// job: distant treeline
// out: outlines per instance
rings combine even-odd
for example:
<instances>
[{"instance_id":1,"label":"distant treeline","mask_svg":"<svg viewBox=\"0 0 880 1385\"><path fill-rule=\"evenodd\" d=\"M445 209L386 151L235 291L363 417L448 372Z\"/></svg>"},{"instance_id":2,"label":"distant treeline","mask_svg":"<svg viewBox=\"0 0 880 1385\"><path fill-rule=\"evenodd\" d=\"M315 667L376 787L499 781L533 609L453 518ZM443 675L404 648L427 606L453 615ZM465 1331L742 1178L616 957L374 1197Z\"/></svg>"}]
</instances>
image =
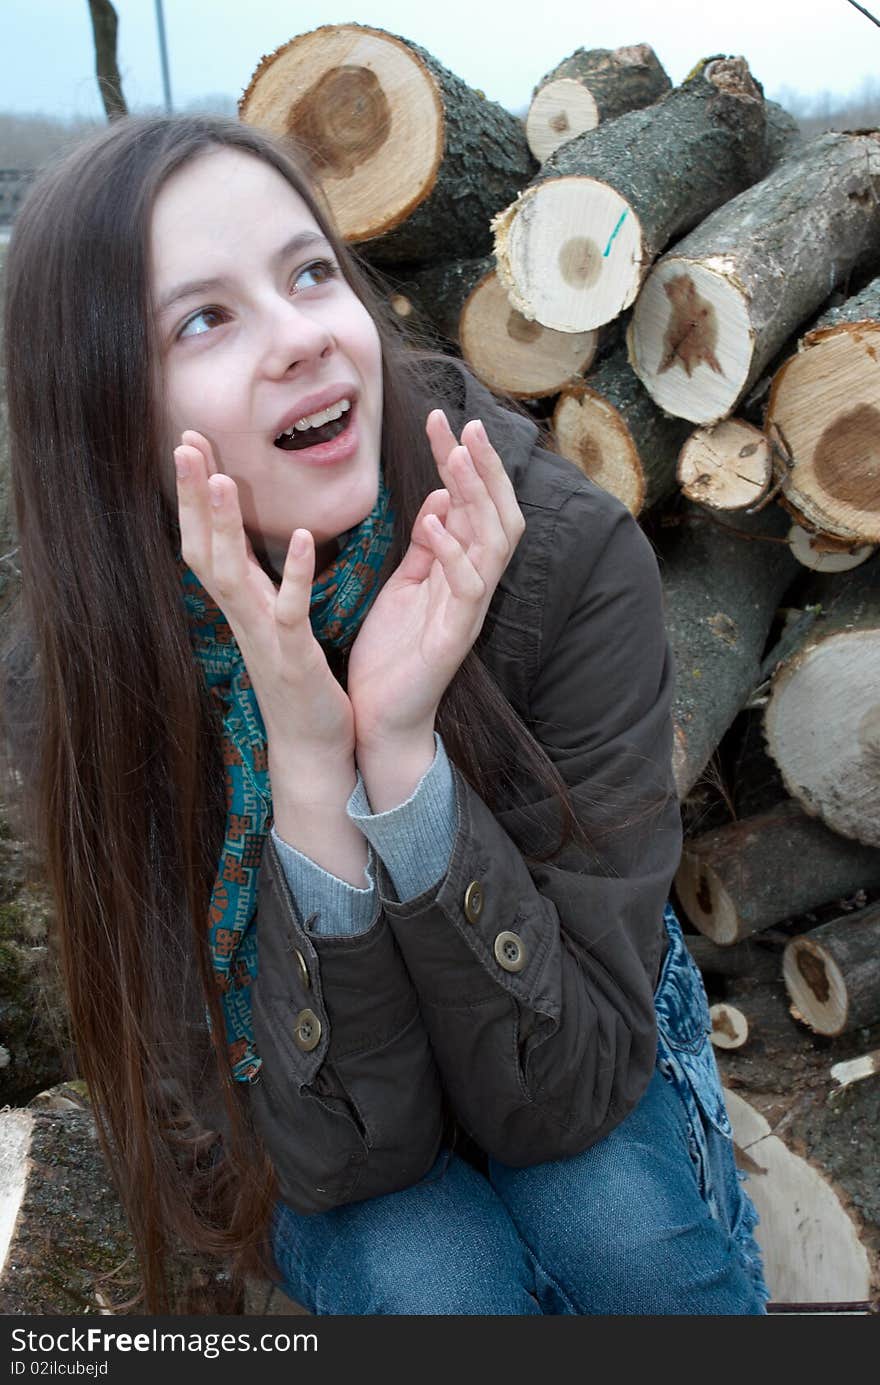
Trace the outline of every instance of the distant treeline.
<instances>
[{"instance_id":1,"label":"distant treeline","mask_svg":"<svg viewBox=\"0 0 880 1385\"><path fill-rule=\"evenodd\" d=\"M23 115L0 112L0 169L37 169L57 152L72 146L104 123L103 119L62 119L39 115ZM880 128L880 79L868 77L855 92L843 97L825 91L814 94L803 93L787 87L769 94L794 116L806 136L829 130ZM206 111L235 115L237 107L236 98L218 93L188 104L183 110L191 112Z\"/></svg>"}]
</instances>

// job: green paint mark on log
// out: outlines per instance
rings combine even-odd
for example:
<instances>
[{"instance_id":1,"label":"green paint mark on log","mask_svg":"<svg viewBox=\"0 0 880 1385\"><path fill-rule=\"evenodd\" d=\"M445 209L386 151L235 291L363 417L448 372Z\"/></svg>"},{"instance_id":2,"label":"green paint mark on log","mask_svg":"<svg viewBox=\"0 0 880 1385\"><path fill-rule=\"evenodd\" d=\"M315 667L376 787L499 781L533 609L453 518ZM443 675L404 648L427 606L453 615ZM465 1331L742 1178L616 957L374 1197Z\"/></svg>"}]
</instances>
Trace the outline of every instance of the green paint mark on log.
<instances>
[{"instance_id":1,"label":"green paint mark on log","mask_svg":"<svg viewBox=\"0 0 880 1385\"><path fill-rule=\"evenodd\" d=\"M607 258L609 254L612 245L627 215L627 208L621 214L609 238L602 256Z\"/></svg>"}]
</instances>

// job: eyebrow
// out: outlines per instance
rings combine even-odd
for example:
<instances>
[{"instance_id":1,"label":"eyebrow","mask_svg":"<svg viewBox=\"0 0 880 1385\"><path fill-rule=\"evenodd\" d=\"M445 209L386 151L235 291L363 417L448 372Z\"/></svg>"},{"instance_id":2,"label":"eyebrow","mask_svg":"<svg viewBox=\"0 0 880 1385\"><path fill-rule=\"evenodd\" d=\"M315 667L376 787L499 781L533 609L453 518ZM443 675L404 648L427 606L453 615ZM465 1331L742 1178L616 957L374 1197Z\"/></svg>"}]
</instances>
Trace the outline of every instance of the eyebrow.
<instances>
[{"instance_id":1,"label":"eyebrow","mask_svg":"<svg viewBox=\"0 0 880 1385\"><path fill-rule=\"evenodd\" d=\"M162 316L171 308L181 301L192 296L210 292L227 286L229 281L226 276L185 281L175 286L158 304L158 315ZM270 263L274 270L290 257L306 247L319 243L329 247L329 243L322 233L311 231L303 231L294 235L277 251L270 257Z\"/></svg>"}]
</instances>

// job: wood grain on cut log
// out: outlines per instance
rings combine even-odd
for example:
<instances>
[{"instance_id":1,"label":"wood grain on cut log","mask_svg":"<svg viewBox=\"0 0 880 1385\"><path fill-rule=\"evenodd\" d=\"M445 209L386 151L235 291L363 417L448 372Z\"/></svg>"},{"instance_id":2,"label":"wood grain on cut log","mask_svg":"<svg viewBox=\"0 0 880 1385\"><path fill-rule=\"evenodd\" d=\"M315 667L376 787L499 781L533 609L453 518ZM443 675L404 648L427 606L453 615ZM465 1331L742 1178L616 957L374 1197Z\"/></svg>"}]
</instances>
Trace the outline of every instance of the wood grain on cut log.
<instances>
[{"instance_id":1,"label":"wood grain on cut log","mask_svg":"<svg viewBox=\"0 0 880 1385\"><path fill-rule=\"evenodd\" d=\"M370 258L382 264L479 255L491 250L490 218L527 184L535 169L521 120L464 83L420 47L383 30L355 24L326 25L296 37L262 59L238 104L241 119L297 141L307 152L341 232L347 240L361 244Z\"/></svg>"},{"instance_id":2,"label":"wood grain on cut log","mask_svg":"<svg viewBox=\"0 0 880 1385\"><path fill-rule=\"evenodd\" d=\"M830 1063L855 1058L880 1041L880 1026L832 1040L813 1033L793 1018L781 971L775 981L758 983L748 978L725 982L722 998L742 1011L749 1021L750 1041L738 1051L714 1050L734 1131L737 1163L748 1176L747 1187L762 1217L756 1235L764 1253L772 1299L779 1301L815 1302L869 1299L880 1291L880 1149L875 1134L880 1125L880 1082L860 1082L841 1092L830 1074ZM789 1178L790 1162L776 1146L762 1147L768 1132L791 1155L798 1155L818 1175L825 1190L806 1197ZM738 1099L747 1103L763 1119L757 1140L743 1122ZM843 1244L842 1258L833 1248Z\"/></svg>"},{"instance_id":3,"label":"wood grain on cut log","mask_svg":"<svg viewBox=\"0 0 880 1385\"><path fill-rule=\"evenodd\" d=\"M516 398L535 399L557 394L568 383L588 370L596 353L597 332L561 333L526 320L509 302L507 294L495 270L493 257L482 257L474 260L446 262L399 281L400 291L447 340L457 345L473 372L492 389Z\"/></svg>"},{"instance_id":4,"label":"wood grain on cut log","mask_svg":"<svg viewBox=\"0 0 880 1385\"><path fill-rule=\"evenodd\" d=\"M880 1021L880 906L872 906L862 911L837 918L789 941L783 956L783 976L790 998L799 1017L817 1033L834 1036Z\"/></svg>"},{"instance_id":5,"label":"wood grain on cut log","mask_svg":"<svg viewBox=\"0 0 880 1385\"><path fill-rule=\"evenodd\" d=\"M832 288L873 251L880 232L880 135L829 132L807 143L761 181L719 207L654 266L636 303L629 333L630 355L634 368L657 403L667 411L701 424L714 424L731 413L790 334L823 304ZM828 419L828 394L821 407ZM840 400L831 414L840 414Z\"/></svg>"},{"instance_id":6,"label":"wood grain on cut log","mask_svg":"<svg viewBox=\"0 0 880 1385\"><path fill-rule=\"evenodd\" d=\"M751 517L735 511L711 515L684 499L680 511L667 517L667 525L658 532L667 629L676 664L673 765L680 798L687 796L719 743L756 686L762 655L780 598L798 570L783 537L788 523L785 514L773 505Z\"/></svg>"},{"instance_id":7,"label":"wood grain on cut log","mask_svg":"<svg viewBox=\"0 0 880 1385\"><path fill-rule=\"evenodd\" d=\"M762 1254L765 1277L772 1302L814 1304L868 1300L872 1290L871 1260L862 1238L862 1228L825 1172L808 1162L773 1131L764 1116L734 1091L725 1090L738 1164L748 1174L747 1188L760 1218L755 1235ZM731 1063L740 1055L733 1053Z\"/></svg>"},{"instance_id":8,"label":"wood grain on cut log","mask_svg":"<svg viewBox=\"0 0 880 1385\"><path fill-rule=\"evenodd\" d=\"M675 881L678 900L689 922L705 936L721 946L734 944L779 922L862 889L880 888L880 850L843 838L809 815L795 802L785 801L772 810L686 840Z\"/></svg>"},{"instance_id":9,"label":"wood grain on cut log","mask_svg":"<svg viewBox=\"0 0 880 1385\"><path fill-rule=\"evenodd\" d=\"M761 175L765 156L764 102L743 58L714 58L701 63L687 81L647 109L629 112L560 146L516 200L497 215L493 222L498 269L514 304L525 317L562 331L588 330L611 320L634 301L648 268L670 239L684 232Z\"/></svg>"},{"instance_id":10,"label":"wood grain on cut log","mask_svg":"<svg viewBox=\"0 0 880 1385\"><path fill-rule=\"evenodd\" d=\"M526 119L526 134L532 153L542 163L563 143L607 120L631 110L648 106L669 91L672 84L652 48L645 43L611 50L580 48L547 73L536 86Z\"/></svg>"},{"instance_id":11,"label":"wood grain on cut log","mask_svg":"<svg viewBox=\"0 0 880 1385\"><path fill-rule=\"evenodd\" d=\"M773 473L770 444L764 434L750 423L740 419L729 419L711 428L698 428L691 433L680 452L677 467L677 479L684 494L706 508L720 510L745 508L760 500L769 489Z\"/></svg>"},{"instance_id":12,"label":"wood grain on cut log","mask_svg":"<svg viewBox=\"0 0 880 1385\"><path fill-rule=\"evenodd\" d=\"M709 1011L711 1023L710 1039L715 1047L729 1050L741 1048L748 1040L749 1032L747 1018L735 1007L719 1001L710 1007Z\"/></svg>"},{"instance_id":13,"label":"wood grain on cut log","mask_svg":"<svg viewBox=\"0 0 880 1385\"><path fill-rule=\"evenodd\" d=\"M876 556L852 571L823 579L829 600L800 646L775 668L763 722L768 751L777 765L789 794L836 832L871 846L880 846L880 557Z\"/></svg>"},{"instance_id":14,"label":"wood grain on cut log","mask_svg":"<svg viewBox=\"0 0 880 1385\"><path fill-rule=\"evenodd\" d=\"M636 515L675 490L675 462L688 426L660 412L631 370L621 345L592 370L585 382L576 382L561 390L553 415L553 433L558 450L605 490L617 496Z\"/></svg>"},{"instance_id":15,"label":"wood grain on cut log","mask_svg":"<svg viewBox=\"0 0 880 1385\"><path fill-rule=\"evenodd\" d=\"M871 558L877 550L875 545L840 539L820 532L812 532L793 522L788 535L789 546L794 556L804 566L816 572L841 572L850 570Z\"/></svg>"},{"instance_id":16,"label":"wood grain on cut log","mask_svg":"<svg viewBox=\"0 0 880 1385\"><path fill-rule=\"evenodd\" d=\"M850 323L844 322L807 333L798 354L790 358L774 376L767 408L765 426L769 436L780 439L783 454L773 465L781 484L780 502L802 526L838 537L857 545L880 543L880 320Z\"/></svg>"}]
</instances>

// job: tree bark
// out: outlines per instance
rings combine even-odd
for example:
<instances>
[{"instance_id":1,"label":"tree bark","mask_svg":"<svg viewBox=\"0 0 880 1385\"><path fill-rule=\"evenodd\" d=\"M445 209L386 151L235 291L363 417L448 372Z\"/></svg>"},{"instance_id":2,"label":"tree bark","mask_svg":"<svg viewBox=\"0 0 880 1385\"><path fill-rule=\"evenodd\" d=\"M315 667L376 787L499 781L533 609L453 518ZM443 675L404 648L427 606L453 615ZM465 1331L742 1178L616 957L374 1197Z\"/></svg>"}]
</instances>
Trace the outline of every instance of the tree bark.
<instances>
[{"instance_id":1,"label":"tree bark","mask_svg":"<svg viewBox=\"0 0 880 1385\"><path fill-rule=\"evenodd\" d=\"M96 61L96 75L103 104L109 122L128 115L127 105L123 93L117 58L118 17L111 0L88 0L93 31Z\"/></svg>"},{"instance_id":2,"label":"tree bark","mask_svg":"<svg viewBox=\"0 0 880 1385\"><path fill-rule=\"evenodd\" d=\"M447 70L422 48L383 30L355 24L326 25L295 38L262 59L239 103L241 120L267 128L283 138L295 138L308 155L342 234L376 264L418 263L480 256L491 251L490 218L525 186L536 169L521 121Z\"/></svg>"},{"instance_id":3,"label":"tree bark","mask_svg":"<svg viewBox=\"0 0 880 1385\"><path fill-rule=\"evenodd\" d=\"M774 505L751 517L730 512L713 517L685 500L677 512L668 516L658 535L665 600L666 622L677 670L673 715L675 727L674 769L680 797L686 797L721 740L757 684L761 658L781 595L798 571L784 538L788 522L785 514Z\"/></svg>"},{"instance_id":4,"label":"tree bark","mask_svg":"<svg viewBox=\"0 0 880 1385\"><path fill-rule=\"evenodd\" d=\"M27 1108L0 1110L0 1197L5 1215L0 1231L0 1314L91 1315L112 1311L136 1288L136 1279L104 1279L124 1267L126 1274L133 1273L133 1246L121 1205L107 1171L83 1083L71 1083L41 1094ZM241 1313L240 1295L233 1294L228 1273L221 1265L180 1255L171 1261L171 1283L180 1313Z\"/></svg>"},{"instance_id":5,"label":"tree bark","mask_svg":"<svg viewBox=\"0 0 880 1385\"><path fill-rule=\"evenodd\" d=\"M821 307L831 289L872 252L880 234L880 136L829 132L817 138L779 165L767 178L720 206L655 265L637 301L629 333L630 354L634 369L660 408L699 424L712 425L730 414L793 331Z\"/></svg>"},{"instance_id":6,"label":"tree bark","mask_svg":"<svg viewBox=\"0 0 880 1385\"><path fill-rule=\"evenodd\" d=\"M629 112L564 144L550 157L518 198L493 220L497 266L513 303L525 317L562 331L589 330L610 321L633 302L651 263L671 239L686 232L714 209L759 178L765 164L765 120L763 99L743 59L716 58L703 61L685 83L648 108Z\"/></svg>"}]
</instances>

